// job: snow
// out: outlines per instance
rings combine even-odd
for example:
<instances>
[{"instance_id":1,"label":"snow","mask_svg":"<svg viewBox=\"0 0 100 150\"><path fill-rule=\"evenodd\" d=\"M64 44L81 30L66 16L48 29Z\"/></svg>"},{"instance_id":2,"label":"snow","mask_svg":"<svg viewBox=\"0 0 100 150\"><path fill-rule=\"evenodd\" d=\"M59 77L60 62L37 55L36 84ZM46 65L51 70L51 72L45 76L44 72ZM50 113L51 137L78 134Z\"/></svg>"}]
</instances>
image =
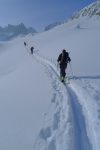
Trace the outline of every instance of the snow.
<instances>
[{"instance_id":1,"label":"snow","mask_svg":"<svg viewBox=\"0 0 100 150\"><path fill-rule=\"evenodd\" d=\"M3 51L0 56L0 149L32 149L33 143L33 141L37 132L40 128L42 124L43 113L49 103L49 99L51 98L50 85L49 87L47 86L50 84L42 66L38 64L29 56L23 47L23 43L18 41L19 42L10 43L2 45ZM43 88L43 83L42 81L46 82L45 84L48 88L46 88L48 89ZM47 96L45 93L46 91L48 94ZM40 85L36 83L38 83L39 81ZM41 81L41 77L42 75L42 79ZM37 65L37 67L34 66ZM38 79L37 77L38 74Z\"/></svg>"},{"instance_id":2,"label":"snow","mask_svg":"<svg viewBox=\"0 0 100 150\"><path fill-rule=\"evenodd\" d=\"M100 150L100 74L99 59L100 53L99 49L100 45L99 38L100 40L100 18L94 17L88 19L84 17L77 20L73 20L63 24L53 29L46 32L36 34L35 36L28 35L28 36L21 38L17 38L9 42L1 42L0 45L0 149L5 150L67 150ZM74 75L74 78L71 78L70 83L65 85L59 81L59 68L57 68L57 58L59 54L64 48L70 52L71 62L71 66L68 65L67 75ZM32 56L30 53L30 47L34 46L34 53ZM24 45L24 40L27 44L26 48Z\"/></svg>"}]
</instances>

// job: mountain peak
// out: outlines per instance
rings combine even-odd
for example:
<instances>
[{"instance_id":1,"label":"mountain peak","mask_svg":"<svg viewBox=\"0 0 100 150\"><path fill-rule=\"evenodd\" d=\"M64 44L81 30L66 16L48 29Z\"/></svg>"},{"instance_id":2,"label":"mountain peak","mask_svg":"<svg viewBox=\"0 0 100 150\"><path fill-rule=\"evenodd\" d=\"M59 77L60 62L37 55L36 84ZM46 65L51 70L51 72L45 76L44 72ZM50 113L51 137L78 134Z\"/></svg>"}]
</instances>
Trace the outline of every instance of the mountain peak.
<instances>
[{"instance_id":1,"label":"mountain peak","mask_svg":"<svg viewBox=\"0 0 100 150\"><path fill-rule=\"evenodd\" d=\"M17 36L22 35L26 35L30 33L32 33L32 34L37 32L34 28L30 27L31 28L27 28L24 24L25 23L21 23L17 25L14 25L8 24L8 26L4 27L0 27L0 41L10 40L11 39Z\"/></svg>"},{"instance_id":2,"label":"mountain peak","mask_svg":"<svg viewBox=\"0 0 100 150\"><path fill-rule=\"evenodd\" d=\"M63 24L60 22L55 22L51 24L50 24L45 27L44 31L47 31L57 26Z\"/></svg>"},{"instance_id":3,"label":"mountain peak","mask_svg":"<svg viewBox=\"0 0 100 150\"><path fill-rule=\"evenodd\" d=\"M94 2L89 5L85 7L81 10L80 11L75 13L71 18L72 19L76 19L74 18L78 19L77 18L88 16L86 17L99 16L100 16L100 1L95 1L97 2Z\"/></svg>"}]
</instances>

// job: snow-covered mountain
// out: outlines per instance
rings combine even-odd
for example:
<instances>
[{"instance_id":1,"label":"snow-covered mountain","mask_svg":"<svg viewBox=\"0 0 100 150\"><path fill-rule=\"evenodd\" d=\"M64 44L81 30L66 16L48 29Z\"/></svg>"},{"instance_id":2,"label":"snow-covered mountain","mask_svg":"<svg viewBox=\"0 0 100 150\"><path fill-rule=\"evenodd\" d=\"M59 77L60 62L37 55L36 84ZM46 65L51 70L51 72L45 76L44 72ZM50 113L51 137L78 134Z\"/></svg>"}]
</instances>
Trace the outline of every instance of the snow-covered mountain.
<instances>
[{"instance_id":1,"label":"snow-covered mountain","mask_svg":"<svg viewBox=\"0 0 100 150\"><path fill-rule=\"evenodd\" d=\"M30 33L36 33L36 30L31 27L30 28L26 28L24 24L22 23L18 25L10 25L9 23L7 27L0 27L0 41L10 40L11 39L15 37L20 35L20 36L29 34Z\"/></svg>"},{"instance_id":2,"label":"snow-covered mountain","mask_svg":"<svg viewBox=\"0 0 100 150\"><path fill-rule=\"evenodd\" d=\"M70 18L75 19L82 17L87 17L100 16L100 1L97 1L87 6L78 12L74 14L74 15Z\"/></svg>"},{"instance_id":3,"label":"snow-covered mountain","mask_svg":"<svg viewBox=\"0 0 100 150\"><path fill-rule=\"evenodd\" d=\"M0 42L0 150L100 150L100 49L100 18L95 16L89 19L85 19L85 17L81 17L68 22L56 27L49 31L37 34L35 36L29 35L22 38L20 37L11 41L7 42ZM70 84L63 85L59 79L59 74L60 70L57 66L57 59L63 48L70 52L71 62L68 66L66 72L68 76L71 76L70 80ZM31 55L30 50L31 46L35 47L33 55ZM28 43L24 46L24 42Z\"/></svg>"},{"instance_id":4,"label":"snow-covered mountain","mask_svg":"<svg viewBox=\"0 0 100 150\"><path fill-rule=\"evenodd\" d=\"M45 27L44 31L47 31L57 26L62 24L62 22L57 22L50 24Z\"/></svg>"},{"instance_id":5,"label":"snow-covered mountain","mask_svg":"<svg viewBox=\"0 0 100 150\"><path fill-rule=\"evenodd\" d=\"M81 10L76 12L72 15L72 18L71 16L67 22L74 19L78 19L82 17L87 17L85 18L89 17L90 18L95 16L99 17L98 16L100 17L100 1L97 1L87 6ZM53 23L45 27L44 31L47 31L59 25L64 24L61 22L57 22Z\"/></svg>"}]
</instances>

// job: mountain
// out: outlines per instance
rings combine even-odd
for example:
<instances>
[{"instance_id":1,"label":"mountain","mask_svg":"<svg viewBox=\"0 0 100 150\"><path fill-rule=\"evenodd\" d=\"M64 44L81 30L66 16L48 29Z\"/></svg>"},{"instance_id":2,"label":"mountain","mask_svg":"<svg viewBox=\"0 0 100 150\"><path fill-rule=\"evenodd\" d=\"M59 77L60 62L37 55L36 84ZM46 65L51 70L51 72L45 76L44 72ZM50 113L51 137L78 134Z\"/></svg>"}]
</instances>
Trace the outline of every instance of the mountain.
<instances>
[{"instance_id":1,"label":"mountain","mask_svg":"<svg viewBox=\"0 0 100 150\"><path fill-rule=\"evenodd\" d=\"M68 22L70 20L77 19L83 17L89 17L90 18L94 16L100 16L100 1L95 1L97 2L92 3L81 10L76 12L71 16L73 17L70 17L68 21L65 22ZM64 24L61 22L57 22L53 23L49 25L46 26L44 30L45 31L47 31L59 25Z\"/></svg>"},{"instance_id":2,"label":"mountain","mask_svg":"<svg viewBox=\"0 0 100 150\"><path fill-rule=\"evenodd\" d=\"M57 22L50 24L45 27L44 31L47 31L57 26L63 24L60 22Z\"/></svg>"},{"instance_id":3,"label":"mountain","mask_svg":"<svg viewBox=\"0 0 100 150\"><path fill-rule=\"evenodd\" d=\"M34 33L32 34L36 33L36 30L31 27L30 28L26 28L24 24L22 23L18 25L12 25L8 24L8 26L4 27L0 27L0 41L10 40L11 39L15 37L20 35L21 36L26 35L30 33Z\"/></svg>"},{"instance_id":4,"label":"mountain","mask_svg":"<svg viewBox=\"0 0 100 150\"><path fill-rule=\"evenodd\" d=\"M71 18L72 19L77 19L81 17L87 17L100 16L100 1L97 1L87 6L81 10L75 13L74 14Z\"/></svg>"}]
</instances>

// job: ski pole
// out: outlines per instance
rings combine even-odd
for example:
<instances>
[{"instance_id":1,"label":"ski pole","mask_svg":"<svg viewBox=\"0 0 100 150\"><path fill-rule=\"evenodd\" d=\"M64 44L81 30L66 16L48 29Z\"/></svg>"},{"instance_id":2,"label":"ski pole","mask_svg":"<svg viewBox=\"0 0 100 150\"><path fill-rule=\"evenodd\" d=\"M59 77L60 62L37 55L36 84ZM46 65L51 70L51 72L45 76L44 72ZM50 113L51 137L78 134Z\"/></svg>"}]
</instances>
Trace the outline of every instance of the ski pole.
<instances>
[{"instance_id":1,"label":"ski pole","mask_svg":"<svg viewBox=\"0 0 100 150\"><path fill-rule=\"evenodd\" d=\"M69 63L72 76L72 77L74 80L74 76L72 67L70 61Z\"/></svg>"},{"instance_id":2,"label":"ski pole","mask_svg":"<svg viewBox=\"0 0 100 150\"><path fill-rule=\"evenodd\" d=\"M59 70L59 63L57 63L57 70Z\"/></svg>"}]
</instances>

